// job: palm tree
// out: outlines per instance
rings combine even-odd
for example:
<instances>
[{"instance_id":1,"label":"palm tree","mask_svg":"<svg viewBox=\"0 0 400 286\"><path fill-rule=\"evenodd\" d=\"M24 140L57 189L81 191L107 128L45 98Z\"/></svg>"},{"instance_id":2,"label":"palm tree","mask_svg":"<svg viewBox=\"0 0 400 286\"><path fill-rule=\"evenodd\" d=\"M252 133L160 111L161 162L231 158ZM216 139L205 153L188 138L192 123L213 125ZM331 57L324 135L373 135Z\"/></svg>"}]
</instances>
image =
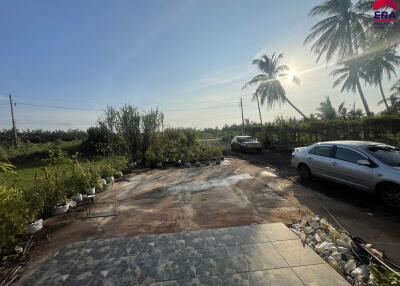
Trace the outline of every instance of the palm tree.
<instances>
[{"instance_id":1,"label":"palm tree","mask_svg":"<svg viewBox=\"0 0 400 286\"><path fill-rule=\"evenodd\" d=\"M333 120L337 118L337 113L334 107L333 107L330 99L329 96L327 96L325 101L321 102L319 108L316 110L320 112L316 114L318 117L323 120Z\"/></svg>"},{"instance_id":2,"label":"palm tree","mask_svg":"<svg viewBox=\"0 0 400 286\"><path fill-rule=\"evenodd\" d=\"M258 109L260 121L261 126L263 124L262 119L261 111L260 107L260 103L258 94L256 93L254 93L253 96L252 100L254 101L255 99L257 102Z\"/></svg>"},{"instance_id":3,"label":"palm tree","mask_svg":"<svg viewBox=\"0 0 400 286\"><path fill-rule=\"evenodd\" d=\"M363 24L371 17L356 8L359 7L354 5L351 0L328 0L323 3L315 7L310 11L309 16L328 16L312 27L312 31L306 38L304 44L314 43L311 47L311 51L318 54L317 60L318 62L324 53L328 62L335 54L341 58L345 56L351 55L355 52L358 53L358 49L365 41L365 36Z\"/></svg>"},{"instance_id":4,"label":"palm tree","mask_svg":"<svg viewBox=\"0 0 400 286\"><path fill-rule=\"evenodd\" d=\"M347 119L347 116L348 112L346 106L345 108L345 103L344 101L339 105L338 109L337 113L338 113L339 118L343 119Z\"/></svg>"},{"instance_id":5,"label":"palm tree","mask_svg":"<svg viewBox=\"0 0 400 286\"><path fill-rule=\"evenodd\" d=\"M281 81L285 79L290 80L297 84L300 84L300 79L295 76L288 76L289 67L279 63L283 58L283 54L276 55L274 52L271 57L264 55L261 58L253 60L253 64L258 66L258 67L262 73L256 76L243 87L245 88L251 85L258 85L255 93L261 100L261 106L266 102L268 107L273 107L276 103L281 104L286 102L296 110L303 118L308 119L286 96L286 92L282 85Z\"/></svg>"},{"instance_id":6,"label":"palm tree","mask_svg":"<svg viewBox=\"0 0 400 286\"><path fill-rule=\"evenodd\" d=\"M363 67L365 64L365 56L362 56L351 59L345 60L338 64L343 67L335 69L331 74L335 77L340 76L333 82L333 87L337 87L339 85L343 83L341 88L341 92L346 91L350 91L350 90L354 93L358 90L367 116L371 116L371 113L360 84L360 78L365 80L367 82L371 81L367 74L363 71Z\"/></svg>"},{"instance_id":7,"label":"palm tree","mask_svg":"<svg viewBox=\"0 0 400 286\"><path fill-rule=\"evenodd\" d=\"M386 109L390 109L386 99L383 89L382 85L383 75L385 73L388 79L391 79L392 74L396 75L396 68L395 66L400 64L400 56L397 56L395 49L389 48L382 51L378 51L370 53L369 59L364 67L366 73L369 77L372 84L373 83L379 87Z\"/></svg>"}]
</instances>

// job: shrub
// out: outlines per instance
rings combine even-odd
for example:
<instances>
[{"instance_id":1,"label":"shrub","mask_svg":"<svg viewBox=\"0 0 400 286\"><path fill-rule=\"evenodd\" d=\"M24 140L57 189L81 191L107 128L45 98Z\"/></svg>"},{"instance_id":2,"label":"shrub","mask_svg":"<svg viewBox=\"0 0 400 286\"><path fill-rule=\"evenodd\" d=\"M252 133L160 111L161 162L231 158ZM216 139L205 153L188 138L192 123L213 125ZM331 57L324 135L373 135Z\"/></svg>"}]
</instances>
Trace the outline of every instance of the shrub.
<instances>
[{"instance_id":1,"label":"shrub","mask_svg":"<svg viewBox=\"0 0 400 286\"><path fill-rule=\"evenodd\" d=\"M164 162L163 157L163 153L161 149L157 148L157 146L155 145L150 145L145 154L145 158L148 165L152 167L153 167L158 163L162 163Z\"/></svg>"},{"instance_id":2,"label":"shrub","mask_svg":"<svg viewBox=\"0 0 400 286\"><path fill-rule=\"evenodd\" d=\"M117 171L125 170L127 168L129 161L127 157L123 156L115 156L110 159L112 167Z\"/></svg>"},{"instance_id":3,"label":"shrub","mask_svg":"<svg viewBox=\"0 0 400 286\"><path fill-rule=\"evenodd\" d=\"M111 164L103 164L98 167L98 173L100 173L101 177L104 178L109 177L114 175L116 171L112 166Z\"/></svg>"},{"instance_id":4,"label":"shrub","mask_svg":"<svg viewBox=\"0 0 400 286\"><path fill-rule=\"evenodd\" d=\"M44 188L39 188L35 183L31 188L25 189L23 192L23 196L24 200L28 206L26 214L26 219L28 223L31 223L35 221L40 218L44 211L46 195L43 189Z\"/></svg>"},{"instance_id":5,"label":"shrub","mask_svg":"<svg viewBox=\"0 0 400 286\"><path fill-rule=\"evenodd\" d=\"M8 188L1 186L0 187L0 249L3 249L12 245L15 241L17 236L23 234L25 231L27 209L27 205L25 201L22 193L18 190L14 188Z\"/></svg>"}]
</instances>

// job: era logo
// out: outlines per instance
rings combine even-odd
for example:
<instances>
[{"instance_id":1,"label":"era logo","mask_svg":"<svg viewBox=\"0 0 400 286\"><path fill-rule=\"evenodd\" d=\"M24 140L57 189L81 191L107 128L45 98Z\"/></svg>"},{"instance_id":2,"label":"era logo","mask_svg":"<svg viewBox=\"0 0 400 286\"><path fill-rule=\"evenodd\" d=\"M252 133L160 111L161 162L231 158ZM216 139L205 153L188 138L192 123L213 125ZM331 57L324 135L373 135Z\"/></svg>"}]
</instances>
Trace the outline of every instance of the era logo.
<instances>
[{"instance_id":1,"label":"era logo","mask_svg":"<svg viewBox=\"0 0 400 286\"><path fill-rule=\"evenodd\" d=\"M397 17L396 13L398 9L398 4L393 0L378 0L373 3L374 14L374 22L377 24L383 24L388 23L388 24L397 22Z\"/></svg>"}]
</instances>

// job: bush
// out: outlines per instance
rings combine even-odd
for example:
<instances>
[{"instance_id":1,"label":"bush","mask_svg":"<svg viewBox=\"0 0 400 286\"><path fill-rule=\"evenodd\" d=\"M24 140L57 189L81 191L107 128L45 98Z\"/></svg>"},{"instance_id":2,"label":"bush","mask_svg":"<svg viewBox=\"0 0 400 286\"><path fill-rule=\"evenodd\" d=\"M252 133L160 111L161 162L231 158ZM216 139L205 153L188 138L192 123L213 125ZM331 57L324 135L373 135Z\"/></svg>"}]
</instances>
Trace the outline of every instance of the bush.
<instances>
[{"instance_id":1,"label":"bush","mask_svg":"<svg viewBox=\"0 0 400 286\"><path fill-rule=\"evenodd\" d=\"M0 187L0 249L2 250L12 245L15 241L18 235L24 234L25 230L26 223L27 205L24 199L22 192L16 189L12 188L8 188L1 186Z\"/></svg>"},{"instance_id":2,"label":"bush","mask_svg":"<svg viewBox=\"0 0 400 286\"><path fill-rule=\"evenodd\" d=\"M111 164L103 164L98 167L98 172L101 176L103 178L109 177L114 175L116 171L112 166Z\"/></svg>"},{"instance_id":3,"label":"bush","mask_svg":"<svg viewBox=\"0 0 400 286\"><path fill-rule=\"evenodd\" d=\"M127 167L129 162L128 158L124 156L115 156L110 159L112 167L117 171L126 170Z\"/></svg>"},{"instance_id":4,"label":"bush","mask_svg":"<svg viewBox=\"0 0 400 286\"><path fill-rule=\"evenodd\" d=\"M23 193L23 198L27 205L28 206L26 214L26 219L28 223L31 223L35 221L41 217L44 211L46 195L43 189L44 188L38 188L36 184L29 188L24 190Z\"/></svg>"}]
</instances>

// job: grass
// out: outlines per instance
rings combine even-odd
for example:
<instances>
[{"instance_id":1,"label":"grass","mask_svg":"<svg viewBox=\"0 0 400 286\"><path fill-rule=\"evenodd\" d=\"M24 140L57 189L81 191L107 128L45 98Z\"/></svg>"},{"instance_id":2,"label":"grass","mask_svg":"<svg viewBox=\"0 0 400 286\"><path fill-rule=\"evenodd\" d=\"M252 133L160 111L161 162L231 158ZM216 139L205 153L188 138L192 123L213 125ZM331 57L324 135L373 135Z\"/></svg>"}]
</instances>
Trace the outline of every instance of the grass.
<instances>
[{"instance_id":1,"label":"grass","mask_svg":"<svg viewBox=\"0 0 400 286\"><path fill-rule=\"evenodd\" d=\"M26 164L18 165L15 171L17 173L0 173L0 184L9 187L15 187L19 189L24 189L30 186L34 182L36 174L41 174L41 169L45 165L40 161L38 162L31 163ZM97 167L108 163L107 158L96 158L90 161Z\"/></svg>"},{"instance_id":2,"label":"grass","mask_svg":"<svg viewBox=\"0 0 400 286\"><path fill-rule=\"evenodd\" d=\"M12 163L17 164L24 164L30 161L36 161L41 159L47 157L49 150L53 143L40 143L36 144L30 143L19 144L18 148L10 148L5 150L8 158ZM74 153L78 151L80 146L82 142L78 140L67 142L57 142L61 149L68 153Z\"/></svg>"},{"instance_id":3,"label":"grass","mask_svg":"<svg viewBox=\"0 0 400 286\"><path fill-rule=\"evenodd\" d=\"M45 143L35 144L29 143L21 145L16 149L7 149L6 152L9 159L16 167L15 173L0 173L0 185L3 185L7 187L14 187L20 189L24 189L30 187L34 182L36 174L42 174L42 168L45 166L42 159L47 158L48 156L48 151L52 143ZM81 141L72 141L70 142L61 142L60 145L63 150L70 154L74 154L77 150L78 152ZM108 159L103 157L94 157L89 160L97 167L109 163ZM82 164L85 164L87 159L81 157Z\"/></svg>"}]
</instances>

